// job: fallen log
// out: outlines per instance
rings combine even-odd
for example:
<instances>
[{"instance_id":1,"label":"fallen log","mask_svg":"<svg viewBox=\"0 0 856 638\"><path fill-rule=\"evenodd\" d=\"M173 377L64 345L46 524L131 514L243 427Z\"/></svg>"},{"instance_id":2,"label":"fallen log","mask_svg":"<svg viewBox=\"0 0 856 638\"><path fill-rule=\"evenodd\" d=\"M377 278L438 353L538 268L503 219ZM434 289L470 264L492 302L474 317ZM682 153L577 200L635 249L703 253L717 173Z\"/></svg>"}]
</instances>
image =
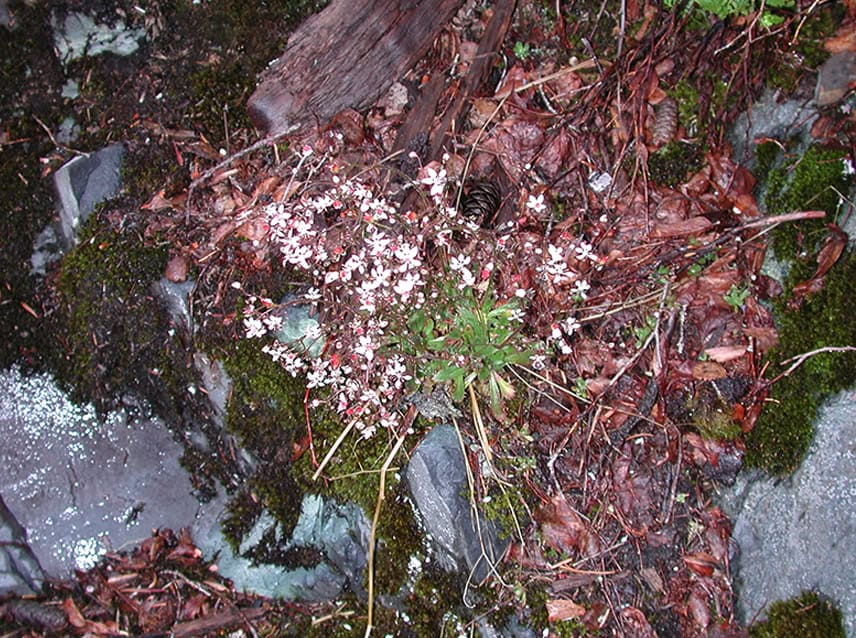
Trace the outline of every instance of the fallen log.
<instances>
[{"instance_id":1,"label":"fallen log","mask_svg":"<svg viewBox=\"0 0 856 638\"><path fill-rule=\"evenodd\" d=\"M365 0L356 3L351 0L332 0L324 10L307 19L290 37L283 53L261 76L260 83L248 102L249 117L254 126L267 136L280 135L320 123L324 124L335 114L347 108L359 110L369 106L426 53L437 35L455 13L462 0Z\"/></svg>"}]
</instances>

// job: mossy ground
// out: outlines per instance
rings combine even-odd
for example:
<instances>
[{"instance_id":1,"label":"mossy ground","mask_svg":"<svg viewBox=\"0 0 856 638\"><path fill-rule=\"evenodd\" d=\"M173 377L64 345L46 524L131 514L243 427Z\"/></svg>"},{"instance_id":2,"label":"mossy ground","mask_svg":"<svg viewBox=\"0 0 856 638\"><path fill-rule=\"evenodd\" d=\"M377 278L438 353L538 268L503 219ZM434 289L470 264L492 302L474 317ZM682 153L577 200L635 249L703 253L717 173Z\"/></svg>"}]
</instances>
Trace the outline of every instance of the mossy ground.
<instances>
[{"instance_id":1,"label":"mossy ground","mask_svg":"<svg viewBox=\"0 0 856 638\"><path fill-rule=\"evenodd\" d=\"M759 155L759 175L768 174L765 202L769 215L802 210L825 210L828 219L782 225L774 231L772 243L777 259L785 261L789 269L784 285L785 293L772 304L779 336L779 344L765 356L770 365L768 379L785 370L782 361L824 347L849 346L856 343L856 317L852 312L852 301L856 292L856 267L852 251L846 251L824 278L823 289L796 302L792 292L794 285L811 279L816 269L816 252L828 233L825 224L838 219L841 195L848 192L850 181L842 168L843 151L812 146L801 154L783 158L778 151L765 144ZM832 352L811 357L791 374L773 385L769 399L754 428L746 437L748 464L778 475L790 473L798 467L811 442L817 410L824 399L856 382L856 356L851 352Z\"/></svg>"},{"instance_id":2,"label":"mossy ground","mask_svg":"<svg viewBox=\"0 0 856 638\"><path fill-rule=\"evenodd\" d=\"M842 622L842 613L828 601L820 598L815 592L804 592L793 599L775 602L768 608L766 620L755 624L749 628L749 638L790 638L799 636L801 638L844 638L846 634Z\"/></svg>"},{"instance_id":3,"label":"mossy ground","mask_svg":"<svg viewBox=\"0 0 856 638\"><path fill-rule=\"evenodd\" d=\"M59 338L63 339L65 365L61 365L58 376L73 390L79 399L94 401L103 407L118 394L129 390L142 397L150 394L146 386L159 376L169 361L165 355L167 323L150 286L160 277L166 262L166 249L144 245L140 228L128 227L118 230L106 219L109 209L103 208L91 216L81 229L78 244L63 260L56 284L60 302L61 320L57 328L65 328Z\"/></svg>"},{"instance_id":4,"label":"mossy ground","mask_svg":"<svg viewBox=\"0 0 856 638\"><path fill-rule=\"evenodd\" d=\"M852 352L826 352L809 358L791 374L773 385L769 399L752 431L746 437L748 464L778 475L789 473L796 469L807 451L813 437L813 425L819 406L825 398L856 383L856 355ZM769 377L785 369L780 363L795 356L825 347L846 346L856 344L856 316L852 311L852 301L856 292L856 261L851 251L844 254L839 261L826 275L823 289L816 294L803 299L798 308L792 309L787 306L793 295L787 295L775 304L779 343L765 358L771 365ZM788 288L809 278L814 271L812 260L804 260L793 265L786 284Z\"/></svg>"}]
</instances>

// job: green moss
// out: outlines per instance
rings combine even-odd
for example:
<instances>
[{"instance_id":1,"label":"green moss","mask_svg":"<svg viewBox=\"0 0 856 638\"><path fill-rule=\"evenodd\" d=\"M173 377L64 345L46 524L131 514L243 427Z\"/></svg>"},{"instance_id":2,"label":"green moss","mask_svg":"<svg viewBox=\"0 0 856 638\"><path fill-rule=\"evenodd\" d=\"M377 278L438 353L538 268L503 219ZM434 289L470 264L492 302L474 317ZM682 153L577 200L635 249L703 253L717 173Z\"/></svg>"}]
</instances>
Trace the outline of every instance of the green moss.
<instances>
[{"instance_id":1,"label":"green moss","mask_svg":"<svg viewBox=\"0 0 856 638\"><path fill-rule=\"evenodd\" d=\"M846 634L842 622L842 613L828 601L821 599L815 592L804 592L791 600L773 602L768 611L766 620L755 624L749 628L749 637L754 638L790 638L799 636L801 638L844 638Z\"/></svg>"},{"instance_id":2,"label":"green moss","mask_svg":"<svg viewBox=\"0 0 856 638\"><path fill-rule=\"evenodd\" d=\"M249 489L242 489L238 494L233 495L226 507L225 512L226 516L221 523L221 530L224 537L237 554L242 540L250 531L262 512L264 506L259 499L255 497Z\"/></svg>"},{"instance_id":3,"label":"green moss","mask_svg":"<svg viewBox=\"0 0 856 638\"><path fill-rule=\"evenodd\" d=\"M747 452L746 461L749 465L763 468L773 474L787 474L797 468L810 444L817 410L823 399L856 383L856 355L852 352L829 352L810 357L792 373L773 385L769 401L765 405L754 428L746 437ZM776 302L774 310L779 334L779 344L765 356L771 367L768 377L774 376L784 369L781 362L795 356L828 346L843 346L856 344L856 315L852 311L852 301L856 296L856 261L852 251L845 253L825 277L823 290L802 300L796 308L790 307L794 301L792 293ZM811 260L804 260L793 265L786 284L787 289L811 276L815 267Z\"/></svg>"},{"instance_id":4,"label":"green moss","mask_svg":"<svg viewBox=\"0 0 856 638\"><path fill-rule=\"evenodd\" d=\"M741 433L740 427L735 422L726 408L722 407L705 406L704 408L693 411L693 417L692 424L704 438L718 440L732 440L738 437Z\"/></svg>"},{"instance_id":5,"label":"green moss","mask_svg":"<svg viewBox=\"0 0 856 638\"><path fill-rule=\"evenodd\" d=\"M650 179L656 183L673 188L684 182L687 177L699 169L702 164L702 158L698 144L686 143L678 141L673 141L649 156L648 161L648 172Z\"/></svg>"},{"instance_id":6,"label":"green moss","mask_svg":"<svg viewBox=\"0 0 856 638\"><path fill-rule=\"evenodd\" d=\"M822 210L827 212L827 219L806 220L778 226L772 233L772 245L779 259L790 259L799 254L812 254L816 249L820 240L826 236L825 224L836 220L841 196L848 191L850 180L845 174L842 159L846 153L842 150L811 146L801 156L787 158L783 166L771 170L768 175L768 182L765 204L768 214L773 215L805 210Z\"/></svg>"},{"instance_id":7,"label":"green moss","mask_svg":"<svg viewBox=\"0 0 856 638\"><path fill-rule=\"evenodd\" d=\"M780 157L780 145L773 141L769 140L758 144L755 148L755 165L753 173L758 180L759 185L768 178L769 173L775 166Z\"/></svg>"},{"instance_id":8,"label":"green moss","mask_svg":"<svg viewBox=\"0 0 856 638\"><path fill-rule=\"evenodd\" d=\"M758 149L758 176L767 176L765 203L768 214L774 215L803 210L825 210L827 218L781 225L773 230L772 242L777 258L788 263L789 272L784 283L785 294L774 302L774 315L779 336L779 344L765 356L770 365L768 379L783 371L782 361L823 347L851 345L856 341L856 318L851 311L856 273L852 251L844 254L824 278L822 291L797 300L792 292L794 286L811 278L817 267L815 254L828 232L825 224L836 220L841 194L848 192L850 180L845 174L842 159L845 154L842 150L811 146L799 157L783 158L778 147L769 143ZM850 353L824 353L810 358L792 373L775 384L754 428L746 437L748 464L778 475L790 473L798 467L811 442L817 409L825 398L856 382L856 358Z\"/></svg>"},{"instance_id":9,"label":"green moss","mask_svg":"<svg viewBox=\"0 0 856 638\"><path fill-rule=\"evenodd\" d=\"M57 289L65 322L64 346L65 360L59 375L80 399L91 400L102 408L119 393L133 391L138 396L149 396L148 389L165 371L169 325L150 289L151 284L161 277L168 253L165 248L147 246L138 230L129 225L120 230L114 229L107 220L107 207L99 213L93 213L81 229L79 244L63 258L57 282ZM115 201L110 205L122 215L122 201Z\"/></svg>"},{"instance_id":10,"label":"green moss","mask_svg":"<svg viewBox=\"0 0 856 638\"><path fill-rule=\"evenodd\" d=\"M694 138L703 139L706 133L711 126L715 128L721 122L722 114L727 113L731 97L728 92L728 82L715 75L713 70L709 70L706 76L693 82L683 78L673 87L665 92L676 101L678 109L678 120L685 128L689 136ZM704 94L699 91L699 86L705 86Z\"/></svg>"}]
</instances>

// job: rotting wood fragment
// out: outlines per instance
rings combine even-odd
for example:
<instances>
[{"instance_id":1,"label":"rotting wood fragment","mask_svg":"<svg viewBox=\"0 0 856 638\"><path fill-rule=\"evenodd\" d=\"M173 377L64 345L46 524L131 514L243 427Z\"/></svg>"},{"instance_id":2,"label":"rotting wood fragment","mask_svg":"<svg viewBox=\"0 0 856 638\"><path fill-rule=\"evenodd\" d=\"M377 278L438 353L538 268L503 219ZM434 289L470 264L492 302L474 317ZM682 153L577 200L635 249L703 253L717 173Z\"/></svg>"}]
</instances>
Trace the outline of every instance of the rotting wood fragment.
<instances>
[{"instance_id":1,"label":"rotting wood fragment","mask_svg":"<svg viewBox=\"0 0 856 638\"><path fill-rule=\"evenodd\" d=\"M248 101L248 112L252 123L266 135L277 135L327 121L335 114L347 108L362 109L374 102L389 86L426 53L434 39L460 5L460 0L383 0L355 3L348 0L332 0L324 10L306 20L289 38L285 51L262 75L259 85Z\"/></svg>"}]
</instances>

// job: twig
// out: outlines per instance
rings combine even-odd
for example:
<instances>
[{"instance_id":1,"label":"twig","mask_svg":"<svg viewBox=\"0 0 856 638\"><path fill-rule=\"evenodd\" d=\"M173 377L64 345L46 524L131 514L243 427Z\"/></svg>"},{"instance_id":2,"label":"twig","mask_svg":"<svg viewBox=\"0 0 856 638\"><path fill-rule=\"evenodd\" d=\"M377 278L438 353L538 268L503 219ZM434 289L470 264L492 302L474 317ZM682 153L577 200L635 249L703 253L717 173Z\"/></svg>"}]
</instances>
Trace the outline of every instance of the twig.
<instances>
[{"instance_id":1,"label":"twig","mask_svg":"<svg viewBox=\"0 0 856 638\"><path fill-rule=\"evenodd\" d=\"M340 434L312 476L313 481L317 480L326 465L327 465L338 448L353 428L357 421L357 418L353 418L347 425Z\"/></svg>"},{"instance_id":2,"label":"twig","mask_svg":"<svg viewBox=\"0 0 856 638\"><path fill-rule=\"evenodd\" d=\"M60 148L68 152L79 156L88 157L90 153L79 151L68 146L58 142L53 134L43 121L33 114L33 119L37 122L46 133L53 144L58 148Z\"/></svg>"},{"instance_id":3,"label":"twig","mask_svg":"<svg viewBox=\"0 0 856 638\"><path fill-rule=\"evenodd\" d=\"M394 459L397 455L406 437L407 431L416 414L416 407L411 405L404 419L405 426L397 436L396 442L380 470L380 479L377 499L369 538L367 571L368 585L367 620L365 638L369 637L372 629L374 601L374 562L377 526L383 502L385 498L386 476Z\"/></svg>"},{"instance_id":4,"label":"twig","mask_svg":"<svg viewBox=\"0 0 856 638\"><path fill-rule=\"evenodd\" d=\"M774 380L770 382L771 384L780 379L789 375L793 372L803 363L811 357L826 352L849 352L856 351L856 347L852 346L827 346L789 358L779 363L782 365L793 362L784 372L777 376Z\"/></svg>"},{"instance_id":5,"label":"twig","mask_svg":"<svg viewBox=\"0 0 856 638\"><path fill-rule=\"evenodd\" d=\"M288 130L287 131L266 137L251 145L231 155L220 162L213 167L205 171L198 177L193 180L188 187L185 205L185 222L189 224L190 208L191 200L196 188L210 178L218 171L235 161L261 148L275 144L293 131Z\"/></svg>"}]
</instances>

